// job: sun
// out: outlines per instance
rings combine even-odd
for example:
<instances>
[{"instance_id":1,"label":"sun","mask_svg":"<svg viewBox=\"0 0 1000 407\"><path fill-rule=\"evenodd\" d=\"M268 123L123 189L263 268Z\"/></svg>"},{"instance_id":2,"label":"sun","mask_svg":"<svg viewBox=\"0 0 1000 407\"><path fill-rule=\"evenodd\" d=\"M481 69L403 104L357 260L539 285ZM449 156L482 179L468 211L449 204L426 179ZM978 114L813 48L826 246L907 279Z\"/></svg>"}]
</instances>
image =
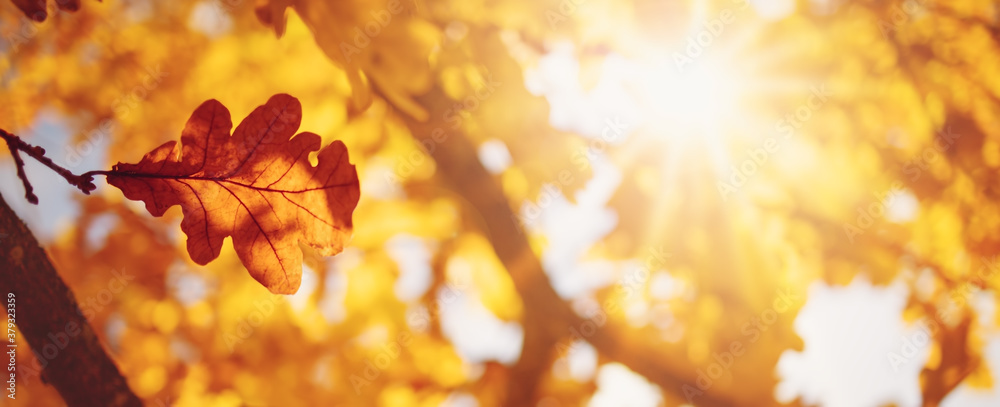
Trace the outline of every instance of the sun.
<instances>
[{"instance_id":1,"label":"sun","mask_svg":"<svg viewBox=\"0 0 1000 407\"><path fill-rule=\"evenodd\" d=\"M642 89L640 98L648 116L647 121L659 136L668 138L685 137L705 137L714 132L724 131L722 124L736 121L742 113L738 102L742 95L741 79L735 72L727 70L725 66L714 61L707 60L695 66L689 66L680 71L672 64L659 63L645 66L643 74L635 78L636 86Z\"/></svg>"}]
</instances>

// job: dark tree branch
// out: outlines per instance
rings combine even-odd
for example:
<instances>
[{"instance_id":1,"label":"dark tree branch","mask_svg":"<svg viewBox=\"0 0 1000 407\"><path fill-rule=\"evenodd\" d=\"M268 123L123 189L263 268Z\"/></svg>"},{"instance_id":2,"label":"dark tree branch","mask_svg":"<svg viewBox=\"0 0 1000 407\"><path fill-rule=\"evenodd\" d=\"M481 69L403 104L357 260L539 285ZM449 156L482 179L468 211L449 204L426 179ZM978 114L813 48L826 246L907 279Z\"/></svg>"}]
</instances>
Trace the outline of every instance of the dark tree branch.
<instances>
[{"instance_id":1,"label":"dark tree branch","mask_svg":"<svg viewBox=\"0 0 1000 407\"><path fill-rule=\"evenodd\" d=\"M105 352L88 320L83 316L74 296L55 270L46 253L26 226L0 196L0 234L5 236L0 242L0 294L6 299L9 293L13 293L15 301L15 322L23 338L35 353L46 359L41 375L42 379L54 386L69 406L141 406L141 401L130 389L112 359ZM51 359L46 348L56 347L51 336L62 343L56 354ZM18 359L18 379L21 373L30 361Z\"/></svg>"}]
</instances>

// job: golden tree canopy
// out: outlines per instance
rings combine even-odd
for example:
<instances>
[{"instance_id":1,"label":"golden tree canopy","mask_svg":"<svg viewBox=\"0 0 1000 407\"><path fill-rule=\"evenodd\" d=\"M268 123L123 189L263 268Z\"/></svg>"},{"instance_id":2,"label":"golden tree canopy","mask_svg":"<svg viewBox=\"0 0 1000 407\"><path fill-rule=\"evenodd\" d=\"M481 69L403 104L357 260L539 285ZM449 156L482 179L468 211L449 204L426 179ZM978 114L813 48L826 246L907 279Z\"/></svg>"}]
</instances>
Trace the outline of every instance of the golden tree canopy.
<instances>
[{"instance_id":1,"label":"golden tree canopy","mask_svg":"<svg viewBox=\"0 0 1000 407\"><path fill-rule=\"evenodd\" d=\"M355 211L332 221L354 232L340 254L288 238L282 253L302 253L301 287L291 296L274 294L250 277L256 257L228 238L206 265L177 206L157 217L107 185L85 197L36 162L25 166L41 205L28 205L17 177L0 183L0 191L42 243L134 393L151 405L565 406L954 405L997 402L990 367L997 367L997 253L1000 248L1000 122L1000 10L994 1L712 0L662 1L259 0L36 2L13 0L0 12L0 127L45 150L55 163L75 173L106 170L118 162L133 163L170 140L182 140L154 163L178 161L186 122L205 100L216 100L241 120L275 94L290 94L301 103L301 123L293 140L269 157L322 174L326 152L346 148L360 185ZM38 378L41 362L24 346L17 351L22 380L16 405L60 404L60 395ZM12 175L16 164L4 155L0 162Z\"/></svg>"}]
</instances>

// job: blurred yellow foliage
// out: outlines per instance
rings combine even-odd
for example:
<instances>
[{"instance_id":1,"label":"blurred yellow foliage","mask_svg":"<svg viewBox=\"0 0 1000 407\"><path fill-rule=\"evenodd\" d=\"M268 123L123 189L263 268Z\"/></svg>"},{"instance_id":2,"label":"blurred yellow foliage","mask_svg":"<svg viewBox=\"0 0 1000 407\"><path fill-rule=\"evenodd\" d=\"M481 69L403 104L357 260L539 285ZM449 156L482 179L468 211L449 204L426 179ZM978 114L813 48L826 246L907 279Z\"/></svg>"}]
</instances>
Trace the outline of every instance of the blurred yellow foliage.
<instances>
[{"instance_id":1,"label":"blurred yellow foliage","mask_svg":"<svg viewBox=\"0 0 1000 407\"><path fill-rule=\"evenodd\" d=\"M996 275L980 272L1000 247L1000 111L1000 33L997 4L986 0L793 2L781 16L743 1L259 0L87 2L75 14L51 10L45 23L28 22L10 1L0 6L1 127L30 141L43 138L42 119L56 114L69 132L50 158L76 173L125 161L177 137L193 107L216 98L241 118L273 93L291 93L303 103L302 129L345 142L362 181L353 239L342 255L323 259L305 246L307 270L297 295L275 296L248 277L228 241L219 260L200 267L187 257L178 208L155 219L108 187L69 202L80 214L46 248L135 393L151 405L201 406L276 405L430 406L471 396L481 405L580 406L601 390L600 373L576 379L562 363L588 342L598 367L619 363L654 384L665 406L692 401L685 386L698 390L697 405L775 405L776 366L782 353L804 349L793 324L813 284L847 285L857 278L909 288L906 323L937 322L920 378L925 406L937 405L962 382L974 388L992 388L994 376L981 357L1000 316L982 319L970 296L982 288L995 301ZM500 340L512 325L523 340L512 360L476 353L456 338L456 328L479 334L477 341ZM38 379L24 383L22 405L58 405L58 394ZM699 374L738 343L741 357L707 388L699 385ZM452 313L482 306L482 321L445 324ZM122 291L105 297L115 270L135 276ZM724 77L700 78L699 69L723 71L736 85L715 89ZM616 131L619 114L626 123L627 136Z\"/></svg>"}]
</instances>

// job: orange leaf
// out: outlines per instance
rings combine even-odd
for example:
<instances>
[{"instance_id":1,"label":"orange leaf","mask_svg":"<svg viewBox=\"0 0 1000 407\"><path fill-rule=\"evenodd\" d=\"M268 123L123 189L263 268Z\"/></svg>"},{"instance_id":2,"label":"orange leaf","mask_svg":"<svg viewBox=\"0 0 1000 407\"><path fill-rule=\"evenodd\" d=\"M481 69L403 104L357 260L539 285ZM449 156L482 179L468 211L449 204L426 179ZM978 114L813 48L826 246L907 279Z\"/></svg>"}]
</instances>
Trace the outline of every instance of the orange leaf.
<instances>
[{"instance_id":1,"label":"orange leaf","mask_svg":"<svg viewBox=\"0 0 1000 407\"><path fill-rule=\"evenodd\" d=\"M349 163L347 149L341 141L334 141L319 152L317 166L313 167L308 160L308 153L320 149L321 137L307 131L293 136L301 121L301 105L297 99L284 93L272 97L246 117L230 136L232 123L228 109L216 100L206 101L194 111L181 135L181 144L169 141L145 155L138 164L117 164L107 177L108 183L122 190L127 199L144 201L151 215L160 216L171 206L180 205L183 212L182 230L188 236L187 248L194 262L203 265L219 256L223 240L231 235L238 256L254 278L274 293L296 293L301 281L302 255L298 242L308 244L324 255L338 254L352 233L352 215L360 196L359 182L354 165Z\"/></svg>"}]
</instances>

